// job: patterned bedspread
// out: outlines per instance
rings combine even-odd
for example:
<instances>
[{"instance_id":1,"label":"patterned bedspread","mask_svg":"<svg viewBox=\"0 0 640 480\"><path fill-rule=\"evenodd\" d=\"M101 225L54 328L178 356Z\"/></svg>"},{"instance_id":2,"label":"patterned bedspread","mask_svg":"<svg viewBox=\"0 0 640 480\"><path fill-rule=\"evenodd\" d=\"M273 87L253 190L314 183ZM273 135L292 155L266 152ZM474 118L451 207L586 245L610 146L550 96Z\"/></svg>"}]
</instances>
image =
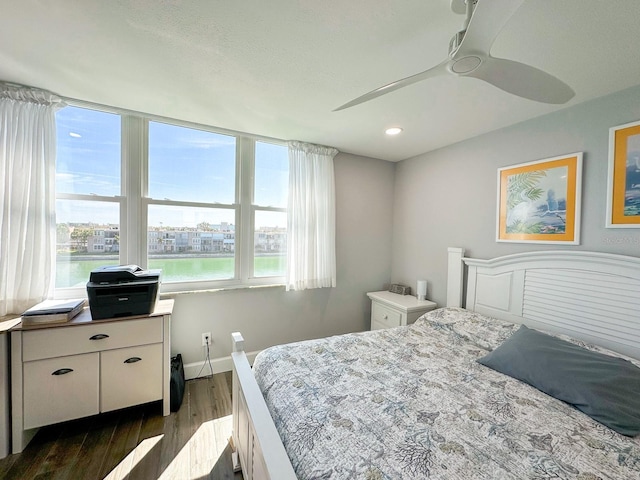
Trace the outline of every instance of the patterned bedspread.
<instances>
[{"instance_id":1,"label":"patterned bedspread","mask_svg":"<svg viewBox=\"0 0 640 480\"><path fill-rule=\"evenodd\" d=\"M640 479L640 437L629 438L613 432L572 407L518 381L478 364L475 360L497 346L516 330L516 326L459 309L440 309L427 314L411 326L338 336L274 347L260 353L254 362L254 372L298 477L302 479L492 479Z\"/></svg>"}]
</instances>

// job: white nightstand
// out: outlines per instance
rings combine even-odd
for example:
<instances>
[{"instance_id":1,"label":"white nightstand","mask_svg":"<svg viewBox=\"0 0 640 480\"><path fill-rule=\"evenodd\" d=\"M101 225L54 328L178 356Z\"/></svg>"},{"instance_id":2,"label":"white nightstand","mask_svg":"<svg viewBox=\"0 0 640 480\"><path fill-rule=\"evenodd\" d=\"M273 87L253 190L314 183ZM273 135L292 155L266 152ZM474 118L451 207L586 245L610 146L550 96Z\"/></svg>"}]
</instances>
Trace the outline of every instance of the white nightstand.
<instances>
[{"instance_id":1,"label":"white nightstand","mask_svg":"<svg viewBox=\"0 0 640 480\"><path fill-rule=\"evenodd\" d=\"M438 307L437 304L428 300L417 300L417 298L411 295L400 295L385 291L378 292L370 292L366 294L372 301L371 326L371 330L401 326L410 324L414 322L423 314Z\"/></svg>"}]
</instances>

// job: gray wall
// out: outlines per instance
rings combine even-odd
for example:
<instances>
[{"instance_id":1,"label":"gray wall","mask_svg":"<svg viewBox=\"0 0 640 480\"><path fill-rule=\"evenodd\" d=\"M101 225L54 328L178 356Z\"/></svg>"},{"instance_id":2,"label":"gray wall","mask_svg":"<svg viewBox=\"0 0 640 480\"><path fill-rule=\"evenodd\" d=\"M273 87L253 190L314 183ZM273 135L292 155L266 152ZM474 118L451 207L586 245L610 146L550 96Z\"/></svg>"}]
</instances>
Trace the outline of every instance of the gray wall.
<instances>
[{"instance_id":1,"label":"gray wall","mask_svg":"<svg viewBox=\"0 0 640 480\"><path fill-rule=\"evenodd\" d=\"M370 305L365 292L381 289L390 279L394 176L395 164L342 153L335 156L337 287L285 293L284 287L269 287L174 295L175 305L172 320L172 353L182 353L184 362L188 364L202 361L201 333L211 331L213 343L212 354L213 359L230 355L230 332L241 331L246 339L246 351L254 351L276 344L369 329Z\"/></svg>"},{"instance_id":2,"label":"gray wall","mask_svg":"<svg viewBox=\"0 0 640 480\"><path fill-rule=\"evenodd\" d=\"M401 162L397 165L395 187L392 280L413 285L419 277L428 279L429 297L440 305L446 304L446 249L450 246L464 247L468 256L487 258L530 250L559 249L589 250L632 255L640 255L640 229L606 229L605 225L608 161L608 136L610 127L640 120L640 86L559 111ZM581 242L578 246L504 243L495 242L497 168L582 151L583 165Z\"/></svg>"}]
</instances>

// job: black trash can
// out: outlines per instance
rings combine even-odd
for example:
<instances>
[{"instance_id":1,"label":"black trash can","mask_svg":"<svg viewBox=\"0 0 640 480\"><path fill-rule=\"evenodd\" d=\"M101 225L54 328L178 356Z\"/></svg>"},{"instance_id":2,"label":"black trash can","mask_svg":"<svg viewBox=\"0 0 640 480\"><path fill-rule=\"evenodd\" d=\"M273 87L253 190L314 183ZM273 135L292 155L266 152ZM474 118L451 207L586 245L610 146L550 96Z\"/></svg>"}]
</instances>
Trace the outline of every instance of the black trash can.
<instances>
[{"instance_id":1,"label":"black trash can","mask_svg":"<svg viewBox=\"0 0 640 480\"><path fill-rule=\"evenodd\" d=\"M183 363L181 354L178 354L171 358L170 390L170 410L174 412L178 411L182 403L184 395L185 385L185 379Z\"/></svg>"}]
</instances>

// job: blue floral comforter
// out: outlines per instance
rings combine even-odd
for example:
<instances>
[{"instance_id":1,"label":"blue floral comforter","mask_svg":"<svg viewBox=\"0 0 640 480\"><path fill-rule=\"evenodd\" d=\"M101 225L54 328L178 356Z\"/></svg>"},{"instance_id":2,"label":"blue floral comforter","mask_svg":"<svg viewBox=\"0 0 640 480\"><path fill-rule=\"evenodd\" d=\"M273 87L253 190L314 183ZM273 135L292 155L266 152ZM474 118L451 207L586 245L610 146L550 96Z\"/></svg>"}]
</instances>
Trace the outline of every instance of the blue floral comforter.
<instances>
[{"instance_id":1,"label":"blue floral comforter","mask_svg":"<svg viewBox=\"0 0 640 480\"><path fill-rule=\"evenodd\" d=\"M411 326L344 335L273 347L260 353L254 362L254 372L298 477L302 479L500 479L640 479L640 439L625 437L601 425L576 409L541 392L530 386L478 364L475 360L500 344L519 327L464 310L448 308L429 312Z\"/></svg>"}]
</instances>

